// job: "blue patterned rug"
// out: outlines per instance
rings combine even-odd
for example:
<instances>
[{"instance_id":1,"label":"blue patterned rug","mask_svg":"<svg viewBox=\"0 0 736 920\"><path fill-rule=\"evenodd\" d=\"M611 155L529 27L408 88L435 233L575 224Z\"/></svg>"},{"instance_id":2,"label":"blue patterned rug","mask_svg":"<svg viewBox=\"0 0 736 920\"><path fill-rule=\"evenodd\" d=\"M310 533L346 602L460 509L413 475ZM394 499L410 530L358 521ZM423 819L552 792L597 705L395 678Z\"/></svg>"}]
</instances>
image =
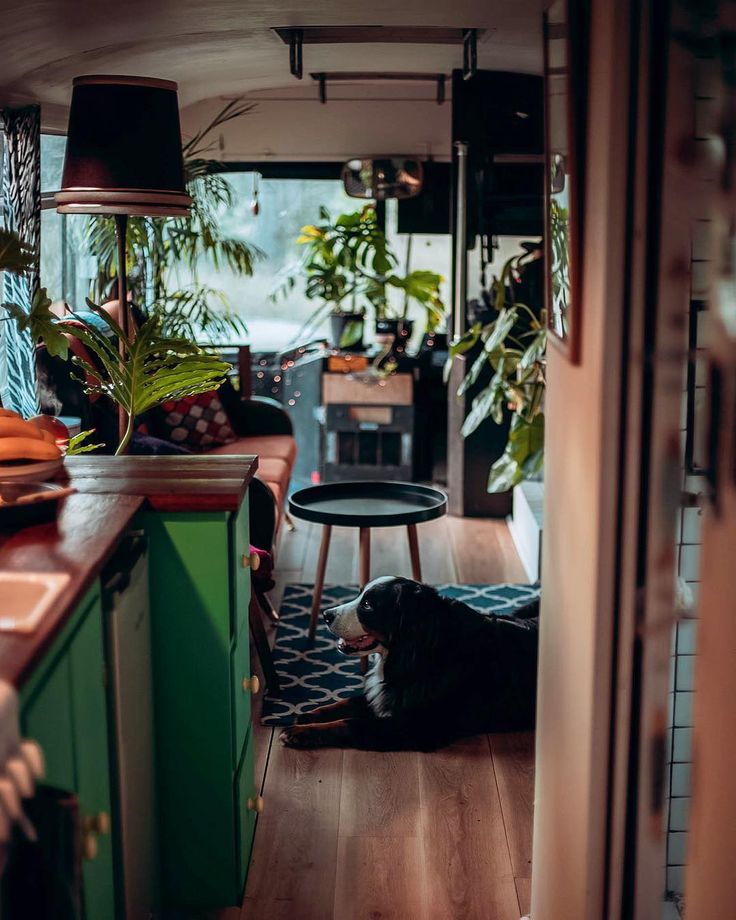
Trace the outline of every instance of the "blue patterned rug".
<instances>
[{"instance_id":1,"label":"blue patterned rug","mask_svg":"<svg viewBox=\"0 0 736 920\"><path fill-rule=\"evenodd\" d=\"M307 638L313 587L310 583L286 586L280 609L280 618L274 650L274 661L282 685L279 697L268 694L263 703L262 724L275 726L290 724L297 715L319 706L355 695L361 690L363 680L359 667L359 659L345 657L337 651L335 640L320 617L314 643L310 644ZM538 586L513 584L487 585L448 585L437 586L438 591L445 596L460 600L481 611L501 615L513 615L513 611L536 597L539 591ZM356 596L358 588L354 586L328 586L323 590L322 609L342 603Z\"/></svg>"}]
</instances>

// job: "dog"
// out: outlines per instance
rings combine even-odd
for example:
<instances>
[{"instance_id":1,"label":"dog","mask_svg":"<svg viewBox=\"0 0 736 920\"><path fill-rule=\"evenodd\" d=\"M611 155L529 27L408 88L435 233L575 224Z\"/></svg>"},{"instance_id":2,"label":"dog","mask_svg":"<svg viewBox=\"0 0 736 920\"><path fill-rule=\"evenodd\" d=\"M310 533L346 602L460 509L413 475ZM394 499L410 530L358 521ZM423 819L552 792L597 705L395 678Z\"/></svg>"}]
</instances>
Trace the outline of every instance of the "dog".
<instances>
[{"instance_id":1,"label":"dog","mask_svg":"<svg viewBox=\"0 0 736 920\"><path fill-rule=\"evenodd\" d=\"M535 721L539 599L515 611L514 618L481 614L466 604L440 595L435 589L401 577L380 577L369 583L356 599L324 611L323 616L343 655L373 656L362 694L299 716L293 725L281 731L280 742L294 748L349 747L366 750L436 750L460 738L483 733L532 729Z\"/></svg>"}]
</instances>

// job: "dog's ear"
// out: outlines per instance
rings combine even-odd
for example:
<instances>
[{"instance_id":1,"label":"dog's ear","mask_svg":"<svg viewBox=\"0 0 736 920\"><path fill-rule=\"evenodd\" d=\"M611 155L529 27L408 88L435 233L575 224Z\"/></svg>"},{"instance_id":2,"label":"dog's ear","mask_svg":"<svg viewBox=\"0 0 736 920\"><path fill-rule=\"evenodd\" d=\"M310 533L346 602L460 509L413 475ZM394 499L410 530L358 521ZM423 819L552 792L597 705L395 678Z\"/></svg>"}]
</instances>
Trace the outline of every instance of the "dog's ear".
<instances>
[{"instance_id":1,"label":"dog's ear","mask_svg":"<svg viewBox=\"0 0 736 920\"><path fill-rule=\"evenodd\" d=\"M412 670L416 661L428 657L428 651L436 643L437 625L436 605L433 600L438 596L434 588L406 579L396 582L396 616L393 626L391 637L394 648L394 656L403 655L405 662Z\"/></svg>"},{"instance_id":2,"label":"dog's ear","mask_svg":"<svg viewBox=\"0 0 736 920\"><path fill-rule=\"evenodd\" d=\"M415 581L408 579L397 580L397 586L400 596L405 595L419 595L432 593L434 590L431 586Z\"/></svg>"}]
</instances>

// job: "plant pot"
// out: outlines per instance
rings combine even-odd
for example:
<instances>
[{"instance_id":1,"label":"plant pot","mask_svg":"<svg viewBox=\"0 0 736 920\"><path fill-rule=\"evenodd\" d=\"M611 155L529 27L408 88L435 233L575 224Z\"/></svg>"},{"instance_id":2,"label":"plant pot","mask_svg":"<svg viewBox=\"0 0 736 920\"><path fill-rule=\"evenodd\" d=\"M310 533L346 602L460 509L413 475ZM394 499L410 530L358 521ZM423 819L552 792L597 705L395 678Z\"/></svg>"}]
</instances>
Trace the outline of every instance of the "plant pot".
<instances>
[{"instance_id":1,"label":"plant pot","mask_svg":"<svg viewBox=\"0 0 736 920\"><path fill-rule=\"evenodd\" d=\"M411 335L413 328L413 320L408 320L384 318L378 318L375 324L375 331L377 340L387 345L392 345L392 351L404 352Z\"/></svg>"},{"instance_id":2,"label":"plant pot","mask_svg":"<svg viewBox=\"0 0 736 920\"><path fill-rule=\"evenodd\" d=\"M353 351L364 351L363 334L365 317L363 313L351 313L335 312L330 315L330 331L331 343L333 347Z\"/></svg>"}]
</instances>

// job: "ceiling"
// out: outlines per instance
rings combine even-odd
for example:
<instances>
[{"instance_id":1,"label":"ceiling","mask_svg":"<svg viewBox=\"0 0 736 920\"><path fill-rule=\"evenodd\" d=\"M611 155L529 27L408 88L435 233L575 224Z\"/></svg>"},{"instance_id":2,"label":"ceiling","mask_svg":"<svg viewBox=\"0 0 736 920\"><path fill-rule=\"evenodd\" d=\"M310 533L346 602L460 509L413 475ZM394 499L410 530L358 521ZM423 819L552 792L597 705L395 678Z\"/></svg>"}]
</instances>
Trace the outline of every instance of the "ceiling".
<instances>
[{"instance_id":1,"label":"ceiling","mask_svg":"<svg viewBox=\"0 0 736 920\"><path fill-rule=\"evenodd\" d=\"M295 0L54 0L0 0L0 102L41 101L45 112L61 114L68 104L72 77L86 73L113 73L156 76L176 80L180 86L180 103L183 107L204 99L294 85L288 69L288 49L270 29L277 26L322 25L383 25L472 27L485 30L478 43L479 67L522 72L541 72L541 0L402 0L373 0L369 8L364 0L310 0L309 4ZM376 45L304 46L305 83L310 71L448 71L461 66L462 48L450 46Z\"/></svg>"}]
</instances>

